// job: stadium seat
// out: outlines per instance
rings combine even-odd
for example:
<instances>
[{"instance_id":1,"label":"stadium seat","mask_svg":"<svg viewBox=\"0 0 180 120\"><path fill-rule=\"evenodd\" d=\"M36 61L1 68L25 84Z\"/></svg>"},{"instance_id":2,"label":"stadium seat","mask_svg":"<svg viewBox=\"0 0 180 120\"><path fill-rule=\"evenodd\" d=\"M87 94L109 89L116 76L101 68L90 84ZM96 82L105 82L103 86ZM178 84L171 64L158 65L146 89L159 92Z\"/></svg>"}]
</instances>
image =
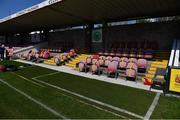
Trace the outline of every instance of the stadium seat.
<instances>
[{"instance_id":1,"label":"stadium seat","mask_svg":"<svg viewBox=\"0 0 180 120\"><path fill-rule=\"evenodd\" d=\"M114 57L113 56L112 61L116 61L120 62L120 58L118 57Z\"/></svg>"},{"instance_id":2,"label":"stadium seat","mask_svg":"<svg viewBox=\"0 0 180 120\"><path fill-rule=\"evenodd\" d=\"M105 60L107 58L104 56L100 56L99 59Z\"/></svg>"},{"instance_id":3,"label":"stadium seat","mask_svg":"<svg viewBox=\"0 0 180 120\"><path fill-rule=\"evenodd\" d=\"M126 69L126 80L135 81L136 79L136 70L132 68L128 69Z\"/></svg>"},{"instance_id":4,"label":"stadium seat","mask_svg":"<svg viewBox=\"0 0 180 120\"><path fill-rule=\"evenodd\" d=\"M135 58L131 58L127 61L129 62L133 62L132 63L138 64L138 60Z\"/></svg>"},{"instance_id":5,"label":"stadium seat","mask_svg":"<svg viewBox=\"0 0 180 120\"><path fill-rule=\"evenodd\" d=\"M104 66L107 67L108 67L108 66L111 61L108 59L106 59L104 63Z\"/></svg>"},{"instance_id":6,"label":"stadium seat","mask_svg":"<svg viewBox=\"0 0 180 120\"><path fill-rule=\"evenodd\" d=\"M100 66L99 61L96 61L96 63L95 61L91 67L91 70L92 74L98 74L99 76L100 72Z\"/></svg>"},{"instance_id":7,"label":"stadium seat","mask_svg":"<svg viewBox=\"0 0 180 120\"><path fill-rule=\"evenodd\" d=\"M128 61L128 58L124 57L123 56L120 60L118 67L119 69L124 70L126 69Z\"/></svg>"},{"instance_id":8,"label":"stadium seat","mask_svg":"<svg viewBox=\"0 0 180 120\"><path fill-rule=\"evenodd\" d=\"M138 64L137 62L138 66L138 72L143 73L145 73L147 68L147 60L145 59L138 59Z\"/></svg>"},{"instance_id":9,"label":"stadium seat","mask_svg":"<svg viewBox=\"0 0 180 120\"><path fill-rule=\"evenodd\" d=\"M86 61L88 65L91 65L92 63L92 58L91 57L87 57Z\"/></svg>"},{"instance_id":10,"label":"stadium seat","mask_svg":"<svg viewBox=\"0 0 180 120\"><path fill-rule=\"evenodd\" d=\"M98 59L92 59L92 64L96 64L97 61L98 63Z\"/></svg>"},{"instance_id":11,"label":"stadium seat","mask_svg":"<svg viewBox=\"0 0 180 120\"><path fill-rule=\"evenodd\" d=\"M54 59L54 63L55 62L58 67L60 64L61 63L59 58L57 57L55 57Z\"/></svg>"},{"instance_id":12,"label":"stadium seat","mask_svg":"<svg viewBox=\"0 0 180 120\"><path fill-rule=\"evenodd\" d=\"M130 62L129 62L126 69L126 79L128 80L135 81L136 80L136 76L138 68L136 63Z\"/></svg>"},{"instance_id":13,"label":"stadium seat","mask_svg":"<svg viewBox=\"0 0 180 120\"><path fill-rule=\"evenodd\" d=\"M132 62L128 63L126 69L132 69L136 70L137 73L138 67L136 63L130 63Z\"/></svg>"},{"instance_id":14,"label":"stadium seat","mask_svg":"<svg viewBox=\"0 0 180 120\"><path fill-rule=\"evenodd\" d=\"M101 67L103 67L105 62L105 60L103 59L99 59L99 63Z\"/></svg>"},{"instance_id":15,"label":"stadium seat","mask_svg":"<svg viewBox=\"0 0 180 120\"><path fill-rule=\"evenodd\" d=\"M123 62L128 62L129 61L127 57L122 57L121 59L120 57L120 62L125 61Z\"/></svg>"},{"instance_id":16,"label":"stadium seat","mask_svg":"<svg viewBox=\"0 0 180 120\"><path fill-rule=\"evenodd\" d=\"M112 61L114 62L110 62L107 69L107 73L108 77L113 76L116 78L118 77L118 71L117 73L118 64L117 63L119 62L116 61Z\"/></svg>"},{"instance_id":17,"label":"stadium seat","mask_svg":"<svg viewBox=\"0 0 180 120\"><path fill-rule=\"evenodd\" d=\"M50 58L50 54L49 51L45 51L43 54L43 58L45 59L49 59Z\"/></svg>"},{"instance_id":18,"label":"stadium seat","mask_svg":"<svg viewBox=\"0 0 180 120\"><path fill-rule=\"evenodd\" d=\"M111 56L107 56L106 59L107 60L112 61L113 58Z\"/></svg>"},{"instance_id":19,"label":"stadium seat","mask_svg":"<svg viewBox=\"0 0 180 120\"><path fill-rule=\"evenodd\" d=\"M87 68L86 64L87 66L86 61L86 60L81 60L78 64L79 71L82 72L86 72L86 66Z\"/></svg>"}]
</instances>

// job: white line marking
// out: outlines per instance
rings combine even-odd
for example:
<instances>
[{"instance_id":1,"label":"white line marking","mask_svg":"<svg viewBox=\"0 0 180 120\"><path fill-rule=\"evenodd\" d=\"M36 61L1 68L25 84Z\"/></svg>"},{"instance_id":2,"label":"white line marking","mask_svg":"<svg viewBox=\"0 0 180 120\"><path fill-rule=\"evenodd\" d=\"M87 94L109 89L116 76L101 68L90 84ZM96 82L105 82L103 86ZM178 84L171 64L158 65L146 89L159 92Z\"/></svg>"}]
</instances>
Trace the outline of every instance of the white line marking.
<instances>
[{"instance_id":1,"label":"white line marking","mask_svg":"<svg viewBox=\"0 0 180 120\"><path fill-rule=\"evenodd\" d=\"M41 87L46 87L44 85L40 84L29 79L17 74L13 72L13 74L14 74L23 79L27 81L32 83Z\"/></svg>"},{"instance_id":2,"label":"white line marking","mask_svg":"<svg viewBox=\"0 0 180 120\"><path fill-rule=\"evenodd\" d=\"M120 112L133 116L137 118L143 119L143 116L141 116L135 113L130 112L124 109L122 109L118 107L116 107L106 103L104 103L100 101L90 98L87 97L71 91L67 90L57 86L53 85L37 79L38 78L31 78L34 80L41 83L46 85L57 89L68 93L79 97L95 103L105 107L107 107Z\"/></svg>"},{"instance_id":3,"label":"white line marking","mask_svg":"<svg viewBox=\"0 0 180 120\"><path fill-rule=\"evenodd\" d=\"M74 99L81 103L88 105L100 110L105 111L120 117L124 119L128 119L128 118L124 116L111 111L105 109L95 105L93 105L89 103L83 101L71 96L66 95L60 92L61 95L68 97L72 99ZM58 92L59 92L59 91L58 90Z\"/></svg>"},{"instance_id":4,"label":"white line marking","mask_svg":"<svg viewBox=\"0 0 180 120\"><path fill-rule=\"evenodd\" d=\"M157 105L161 94L159 93L157 93L153 101L146 114L144 118L144 120L149 120L152 114L155 109L156 105Z\"/></svg>"},{"instance_id":5,"label":"white line marking","mask_svg":"<svg viewBox=\"0 0 180 120\"><path fill-rule=\"evenodd\" d=\"M105 111L120 117L125 119L126 118L127 120L127 117L126 117L122 115L120 115L111 111L104 109L94 105L88 103L75 98L64 94L63 93L59 93L62 94L64 96L74 99L75 99L80 102L87 105L91 106L97 109ZM23 78L24 79L29 81L30 82L32 81L28 79L15 73L13 74L17 74L16 75ZM40 84L36 82L32 82L34 81L31 82L37 85L37 83L40 87L41 85L42 84ZM34 80L36 78L35 76ZM42 85L43 87L46 87L44 86ZM58 73L59 73L59 72L58 71ZM52 74L51 73L51 75L52 75ZM39 76L38 75L38 77L39 77Z\"/></svg>"},{"instance_id":6,"label":"white line marking","mask_svg":"<svg viewBox=\"0 0 180 120\"><path fill-rule=\"evenodd\" d=\"M0 80L0 82L1 82L9 87L19 93L27 98L35 103L39 105L48 111L59 117L64 118L62 119L67 119L67 118L59 113L53 109L44 104L37 100L33 98L27 94L20 90L14 87L8 83L2 80Z\"/></svg>"},{"instance_id":7,"label":"white line marking","mask_svg":"<svg viewBox=\"0 0 180 120\"><path fill-rule=\"evenodd\" d=\"M52 72L54 73L45 74L35 77L31 78L33 79L43 77L53 75L60 73L61 72Z\"/></svg>"}]
</instances>

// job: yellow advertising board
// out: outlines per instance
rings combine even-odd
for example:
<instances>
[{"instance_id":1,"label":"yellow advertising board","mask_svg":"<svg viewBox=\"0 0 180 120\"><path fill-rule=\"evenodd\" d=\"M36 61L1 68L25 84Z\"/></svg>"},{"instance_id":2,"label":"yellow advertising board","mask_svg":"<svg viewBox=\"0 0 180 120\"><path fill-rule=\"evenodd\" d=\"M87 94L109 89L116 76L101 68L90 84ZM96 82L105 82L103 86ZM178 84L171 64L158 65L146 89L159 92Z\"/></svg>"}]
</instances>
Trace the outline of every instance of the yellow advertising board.
<instances>
[{"instance_id":1,"label":"yellow advertising board","mask_svg":"<svg viewBox=\"0 0 180 120\"><path fill-rule=\"evenodd\" d=\"M179 92L180 94L180 69L171 69L170 83L170 85L169 90L175 92Z\"/></svg>"}]
</instances>

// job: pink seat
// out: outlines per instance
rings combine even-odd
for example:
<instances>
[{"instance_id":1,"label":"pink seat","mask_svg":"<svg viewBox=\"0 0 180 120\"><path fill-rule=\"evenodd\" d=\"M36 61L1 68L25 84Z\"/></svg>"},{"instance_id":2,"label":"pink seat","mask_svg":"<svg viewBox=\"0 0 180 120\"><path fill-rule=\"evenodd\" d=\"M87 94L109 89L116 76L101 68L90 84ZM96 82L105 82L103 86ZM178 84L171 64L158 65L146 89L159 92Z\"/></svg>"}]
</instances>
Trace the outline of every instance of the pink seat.
<instances>
[{"instance_id":1,"label":"pink seat","mask_svg":"<svg viewBox=\"0 0 180 120\"><path fill-rule=\"evenodd\" d=\"M147 60L145 59L138 59L138 68L147 68Z\"/></svg>"},{"instance_id":2,"label":"pink seat","mask_svg":"<svg viewBox=\"0 0 180 120\"><path fill-rule=\"evenodd\" d=\"M61 64L60 63L60 61L59 57L55 57L54 60L54 61L56 64L57 65Z\"/></svg>"},{"instance_id":3,"label":"pink seat","mask_svg":"<svg viewBox=\"0 0 180 120\"><path fill-rule=\"evenodd\" d=\"M128 58L126 57L122 57L120 60L120 62L128 62Z\"/></svg>"},{"instance_id":4,"label":"pink seat","mask_svg":"<svg viewBox=\"0 0 180 120\"><path fill-rule=\"evenodd\" d=\"M98 63L98 59L92 59L92 64L96 64L97 61Z\"/></svg>"},{"instance_id":5,"label":"pink seat","mask_svg":"<svg viewBox=\"0 0 180 120\"><path fill-rule=\"evenodd\" d=\"M92 59L97 59L98 60L99 59L99 55L94 55L93 54Z\"/></svg>"},{"instance_id":6,"label":"pink seat","mask_svg":"<svg viewBox=\"0 0 180 120\"><path fill-rule=\"evenodd\" d=\"M105 60L104 65L107 67L111 61L109 60Z\"/></svg>"},{"instance_id":7,"label":"pink seat","mask_svg":"<svg viewBox=\"0 0 180 120\"><path fill-rule=\"evenodd\" d=\"M128 63L127 68L128 69L134 69L136 72L138 68L137 65L138 64L132 63Z\"/></svg>"},{"instance_id":8,"label":"pink seat","mask_svg":"<svg viewBox=\"0 0 180 120\"><path fill-rule=\"evenodd\" d=\"M92 58L88 57L86 60L87 64L92 64Z\"/></svg>"},{"instance_id":9,"label":"pink seat","mask_svg":"<svg viewBox=\"0 0 180 120\"><path fill-rule=\"evenodd\" d=\"M49 51L45 51L43 55L44 60L45 59L49 59L50 57L50 55Z\"/></svg>"},{"instance_id":10,"label":"pink seat","mask_svg":"<svg viewBox=\"0 0 180 120\"><path fill-rule=\"evenodd\" d=\"M107 58L104 56L100 56L99 59L104 60Z\"/></svg>"},{"instance_id":11,"label":"pink seat","mask_svg":"<svg viewBox=\"0 0 180 120\"><path fill-rule=\"evenodd\" d=\"M139 61L135 58L130 58L129 61L130 62L137 64L138 62Z\"/></svg>"},{"instance_id":12,"label":"pink seat","mask_svg":"<svg viewBox=\"0 0 180 120\"><path fill-rule=\"evenodd\" d=\"M105 60L101 59L99 61L100 66L104 66Z\"/></svg>"},{"instance_id":13,"label":"pink seat","mask_svg":"<svg viewBox=\"0 0 180 120\"><path fill-rule=\"evenodd\" d=\"M132 69L127 69L126 72L126 77L132 78L136 78L136 70Z\"/></svg>"},{"instance_id":14,"label":"pink seat","mask_svg":"<svg viewBox=\"0 0 180 120\"><path fill-rule=\"evenodd\" d=\"M110 62L108 66L107 71L109 74L116 73L117 71L117 69L118 65L114 62Z\"/></svg>"},{"instance_id":15,"label":"pink seat","mask_svg":"<svg viewBox=\"0 0 180 120\"><path fill-rule=\"evenodd\" d=\"M82 61L81 59L78 65L79 71L81 72L85 71L86 67L85 69L86 65L86 60L82 59Z\"/></svg>"},{"instance_id":16,"label":"pink seat","mask_svg":"<svg viewBox=\"0 0 180 120\"><path fill-rule=\"evenodd\" d=\"M81 62L80 62L78 66L79 67L79 71L82 72L83 72L85 68L85 64Z\"/></svg>"},{"instance_id":17,"label":"pink seat","mask_svg":"<svg viewBox=\"0 0 180 120\"><path fill-rule=\"evenodd\" d=\"M105 58L107 59L106 60L112 61L112 57L110 56L109 56Z\"/></svg>"},{"instance_id":18,"label":"pink seat","mask_svg":"<svg viewBox=\"0 0 180 120\"><path fill-rule=\"evenodd\" d=\"M113 57L112 61L118 61L119 63L120 59L119 57L118 57Z\"/></svg>"},{"instance_id":19,"label":"pink seat","mask_svg":"<svg viewBox=\"0 0 180 120\"><path fill-rule=\"evenodd\" d=\"M93 74L97 72L98 72L100 65L98 61L96 61L91 67L91 71Z\"/></svg>"},{"instance_id":20,"label":"pink seat","mask_svg":"<svg viewBox=\"0 0 180 120\"><path fill-rule=\"evenodd\" d=\"M118 68L122 69L126 69L127 65L127 62L122 61L121 63L120 61Z\"/></svg>"}]
</instances>

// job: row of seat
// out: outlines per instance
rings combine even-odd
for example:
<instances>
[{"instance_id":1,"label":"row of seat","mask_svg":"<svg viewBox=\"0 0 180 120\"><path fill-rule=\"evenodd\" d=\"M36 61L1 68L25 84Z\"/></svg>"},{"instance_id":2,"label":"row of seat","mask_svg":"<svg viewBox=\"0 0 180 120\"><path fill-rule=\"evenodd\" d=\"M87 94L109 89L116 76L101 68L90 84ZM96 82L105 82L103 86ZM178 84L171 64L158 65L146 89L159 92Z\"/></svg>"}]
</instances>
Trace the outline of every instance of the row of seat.
<instances>
[{"instance_id":1,"label":"row of seat","mask_svg":"<svg viewBox=\"0 0 180 120\"><path fill-rule=\"evenodd\" d=\"M64 64L69 61L73 58L75 58L77 55L77 51L74 49L69 50L68 52L57 54L51 59L44 62L46 63L49 64L47 63L52 63L52 62L59 66L59 65Z\"/></svg>"},{"instance_id":2,"label":"row of seat","mask_svg":"<svg viewBox=\"0 0 180 120\"><path fill-rule=\"evenodd\" d=\"M39 50L42 51L47 51L55 53L60 53L61 52L61 48L43 48Z\"/></svg>"},{"instance_id":3,"label":"row of seat","mask_svg":"<svg viewBox=\"0 0 180 120\"><path fill-rule=\"evenodd\" d=\"M153 50L149 49L143 50L144 49L139 49L131 48L133 49L123 48L125 49L120 48L116 49L113 48L109 50L104 50L100 52L96 53L99 55L107 56L111 56L115 57L113 56L122 57L135 58L139 58L150 59L148 60L153 59Z\"/></svg>"},{"instance_id":4,"label":"row of seat","mask_svg":"<svg viewBox=\"0 0 180 120\"><path fill-rule=\"evenodd\" d=\"M87 72L89 70L94 74L99 74L101 73L105 70L108 76L113 76L117 77L118 73L118 69L121 70L125 70L126 78L129 80L135 80L138 72L146 72L147 64L147 60L143 59L129 58L131 59L129 59L125 57L120 58L118 57L114 57L108 56L108 57L95 55L93 56L91 56L83 60L82 59L78 65L79 71L84 72L82 71ZM104 68L106 69L102 69L103 68Z\"/></svg>"},{"instance_id":5,"label":"row of seat","mask_svg":"<svg viewBox=\"0 0 180 120\"><path fill-rule=\"evenodd\" d=\"M150 49L156 49L154 50L158 49L158 45L159 46L157 42L158 41L138 41L132 40L134 41L117 41L112 43L109 47L110 48L135 48Z\"/></svg>"}]
</instances>

